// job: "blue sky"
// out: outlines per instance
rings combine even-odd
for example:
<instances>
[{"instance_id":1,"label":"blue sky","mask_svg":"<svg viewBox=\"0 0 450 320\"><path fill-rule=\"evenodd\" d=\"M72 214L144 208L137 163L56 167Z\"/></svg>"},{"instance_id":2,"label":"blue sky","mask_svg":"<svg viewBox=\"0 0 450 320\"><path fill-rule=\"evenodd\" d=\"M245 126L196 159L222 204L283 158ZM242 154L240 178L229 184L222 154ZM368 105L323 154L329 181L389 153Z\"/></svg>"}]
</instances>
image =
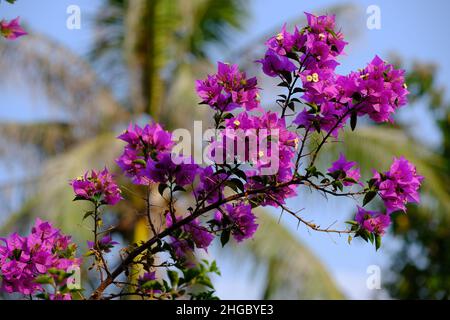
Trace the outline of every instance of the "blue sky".
<instances>
[{"instance_id":1,"label":"blue sky","mask_svg":"<svg viewBox=\"0 0 450 320\"><path fill-rule=\"evenodd\" d=\"M450 11L450 2L443 0L413 1L399 0L354 1L357 8L352 22L359 33L346 49L347 55L341 60L342 64L340 71L344 73L362 67L377 54L384 58L394 51L409 62L416 60L434 62L438 64L438 82L443 85L450 83L450 50L448 38L448 22ZM92 31L89 19L101 2L90 0L19 0L13 7L3 2L0 5L0 16L7 18L15 18L18 14L34 30L47 34L80 54L85 54L92 40ZM367 277L366 268L373 263L382 267L386 265L387 254L395 244L386 246L383 250L376 253L373 248L355 241L351 246L347 245L346 238L332 237L320 234L309 233L304 229L295 230L295 225L291 230L323 261L342 289L352 298L370 298L375 293L366 289L365 282ZM281 25L285 21L300 15L305 11L314 12L318 9L344 3L340 1L320 0L311 1L288 0L252 0L251 5L251 15L246 23L245 32L233 35L234 45L241 45L259 36L262 32ZM10 119L28 121L50 116L44 99L37 98L31 95L21 94L10 85L1 87L2 102L1 100L0 116L3 121ZM246 281L246 271L236 276L232 262L219 257L222 267L223 276L217 282L219 295L225 298L256 298L259 291L258 281ZM323 224L337 220L345 220L353 206L351 202L320 201L320 207L313 204L318 202L316 198L305 198L302 194L299 200L291 205L296 206L310 204L310 217ZM402 114L420 132L428 132L426 144L437 144L439 137L429 118L419 105ZM82 14L82 30L69 30L65 27L67 17L66 8L73 4L80 6ZM366 25L366 7L375 4L381 8L381 30L367 30ZM289 228L292 221L286 217L282 220ZM215 52L213 56L221 60L220 52Z\"/></svg>"}]
</instances>

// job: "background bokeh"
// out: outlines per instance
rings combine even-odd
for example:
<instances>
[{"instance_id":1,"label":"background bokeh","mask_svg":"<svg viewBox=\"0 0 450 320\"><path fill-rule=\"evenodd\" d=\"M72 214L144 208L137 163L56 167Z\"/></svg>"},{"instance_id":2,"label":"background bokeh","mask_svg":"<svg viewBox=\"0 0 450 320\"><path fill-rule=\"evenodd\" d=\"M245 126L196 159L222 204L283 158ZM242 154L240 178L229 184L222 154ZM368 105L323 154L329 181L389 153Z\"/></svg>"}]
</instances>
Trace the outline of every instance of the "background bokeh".
<instances>
[{"instance_id":1,"label":"background bokeh","mask_svg":"<svg viewBox=\"0 0 450 320\"><path fill-rule=\"evenodd\" d=\"M361 299L384 298L422 298L441 299L450 297L449 111L449 98L444 91L450 81L450 44L448 40L450 2L444 0L414 1L371 1L225 0L158 0L151 1L88 0L20 0L13 6L0 3L0 15L8 19L20 16L31 35L14 42L0 41L0 191L0 236L26 229L37 215L50 219L66 231L75 233L82 239L82 231L78 232L81 208L72 203L68 180L92 166L101 167L119 154L121 145L113 140L130 120L144 122L153 117L164 123L167 128L192 127L193 120L207 119L206 107L198 106L192 81L212 71L217 60L238 63L253 74L261 74L253 61L263 55L263 41L278 31L283 23L303 23L303 12L335 13L349 44L338 71L344 73L364 66L376 54L407 69L412 102L400 111L395 125L374 126L370 123L361 123L355 135L345 135L347 143L329 150L331 157L342 150L353 160L360 161L367 178L372 167L385 169L394 156L404 155L417 165L425 180L422 206L412 206L407 216L398 216L378 253L366 243L355 240L348 246L346 237L312 233L285 216L278 222L279 212L262 212L262 228L255 239L243 248L210 251L208 256L217 260L223 274L214 281L220 298L346 298ZM304 215L318 224L328 225L337 221L338 227L353 214L354 201L325 199L305 191L289 205L295 208L306 208ZM111 212L111 222L119 226L116 238L128 242L146 235L138 234L140 220L124 206ZM369 30L366 25L368 5L377 5L381 10L381 30ZM68 5L78 5L81 10L81 30L66 29ZM382 290L369 290L366 284L370 265L380 266ZM267 80L262 82L264 104L268 106L275 93Z\"/></svg>"}]
</instances>

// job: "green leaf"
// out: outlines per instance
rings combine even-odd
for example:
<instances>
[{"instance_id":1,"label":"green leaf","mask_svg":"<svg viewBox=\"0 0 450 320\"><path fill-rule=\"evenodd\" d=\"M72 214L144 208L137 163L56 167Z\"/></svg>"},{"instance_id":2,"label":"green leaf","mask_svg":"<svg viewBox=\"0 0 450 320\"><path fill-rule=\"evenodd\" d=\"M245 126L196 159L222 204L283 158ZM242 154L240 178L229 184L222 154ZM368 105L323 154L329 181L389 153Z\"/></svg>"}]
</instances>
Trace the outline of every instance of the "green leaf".
<instances>
[{"instance_id":1,"label":"green leaf","mask_svg":"<svg viewBox=\"0 0 450 320\"><path fill-rule=\"evenodd\" d=\"M363 200L363 206L364 206L374 199L374 198L377 194L377 192L375 191L369 191L365 196Z\"/></svg>"},{"instance_id":2,"label":"green leaf","mask_svg":"<svg viewBox=\"0 0 450 320\"><path fill-rule=\"evenodd\" d=\"M367 242L369 241L370 233L365 229L363 229L358 235L362 238Z\"/></svg>"},{"instance_id":3,"label":"green leaf","mask_svg":"<svg viewBox=\"0 0 450 320\"><path fill-rule=\"evenodd\" d=\"M317 171L317 170L315 166L310 166L312 167L308 167L306 170L306 172L310 175L314 175Z\"/></svg>"},{"instance_id":4,"label":"green leaf","mask_svg":"<svg viewBox=\"0 0 450 320\"><path fill-rule=\"evenodd\" d=\"M23 251L17 248L16 247L13 251L13 256L15 260L19 260L21 256L22 252Z\"/></svg>"},{"instance_id":5,"label":"green leaf","mask_svg":"<svg viewBox=\"0 0 450 320\"><path fill-rule=\"evenodd\" d=\"M354 131L356 127L357 123L357 112L355 111L353 111L351 115L351 118L350 123L352 131Z\"/></svg>"},{"instance_id":6,"label":"green leaf","mask_svg":"<svg viewBox=\"0 0 450 320\"><path fill-rule=\"evenodd\" d=\"M206 286L212 289L214 289L214 287L210 279L210 278L205 276L200 279L199 279L198 283Z\"/></svg>"},{"instance_id":7,"label":"green leaf","mask_svg":"<svg viewBox=\"0 0 450 320\"><path fill-rule=\"evenodd\" d=\"M179 275L177 271L172 270L168 270L167 272L171 283L172 287L176 287L178 285L179 279Z\"/></svg>"},{"instance_id":8,"label":"green leaf","mask_svg":"<svg viewBox=\"0 0 450 320\"><path fill-rule=\"evenodd\" d=\"M224 119L230 119L234 117L235 116L231 113L226 113L221 117Z\"/></svg>"},{"instance_id":9,"label":"green leaf","mask_svg":"<svg viewBox=\"0 0 450 320\"><path fill-rule=\"evenodd\" d=\"M132 161L134 162L132 163L139 164L146 166L146 161L142 159L137 159Z\"/></svg>"},{"instance_id":10,"label":"green leaf","mask_svg":"<svg viewBox=\"0 0 450 320\"><path fill-rule=\"evenodd\" d=\"M221 275L220 271L217 266L217 264L215 260L213 260L210 266L209 272L216 273L217 275Z\"/></svg>"},{"instance_id":11,"label":"green leaf","mask_svg":"<svg viewBox=\"0 0 450 320\"><path fill-rule=\"evenodd\" d=\"M291 72L284 72L283 75L286 79L289 84L292 82L292 76Z\"/></svg>"},{"instance_id":12,"label":"green leaf","mask_svg":"<svg viewBox=\"0 0 450 320\"><path fill-rule=\"evenodd\" d=\"M294 102L290 101L292 102L289 102L288 107L290 109L293 111L295 111L295 106Z\"/></svg>"},{"instance_id":13,"label":"green leaf","mask_svg":"<svg viewBox=\"0 0 450 320\"><path fill-rule=\"evenodd\" d=\"M377 234L376 233L375 240L375 245L377 251L381 246L381 235Z\"/></svg>"},{"instance_id":14,"label":"green leaf","mask_svg":"<svg viewBox=\"0 0 450 320\"><path fill-rule=\"evenodd\" d=\"M371 189L374 185L376 181L377 183L377 179L370 179L368 182L369 189L370 187Z\"/></svg>"},{"instance_id":15,"label":"green leaf","mask_svg":"<svg viewBox=\"0 0 450 320\"><path fill-rule=\"evenodd\" d=\"M300 87L295 87L297 88L294 88L292 92L293 92L293 94L297 93L301 93L306 91L304 89Z\"/></svg>"},{"instance_id":16,"label":"green leaf","mask_svg":"<svg viewBox=\"0 0 450 320\"><path fill-rule=\"evenodd\" d=\"M165 190L168 186L168 185L164 183L160 183L158 186L158 191L161 196L163 196Z\"/></svg>"},{"instance_id":17,"label":"green leaf","mask_svg":"<svg viewBox=\"0 0 450 320\"><path fill-rule=\"evenodd\" d=\"M177 185L176 185L173 190L174 192L179 191L187 192L186 191L186 189L181 186Z\"/></svg>"},{"instance_id":18,"label":"green leaf","mask_svg":"<svg viewBox=\"0 0 450 320\"><path fill-rule=\"evenodd\" d=\"M94 214L94 211L89 211L85 213L82 220L84 221L86 219Z\"/></svg>"},{"instance_id":19,"label":"green leaf","mask_svg":"<svg viewBox=\"0 0 450 320\"><path fill-rule=\"evenodd\" d=\"M338 37L334 30L330 28L326 28L326 31L330 33L335 39L338 39Z\"/></svg>"},{"instance_id":20,"label":"green leaf","mask_svg":"<svg viewBox=\"0 0 450 320\"><path fill-rule=\"evenodd\" d=\"M234 172L235 175L239 178L245 181L247 181L247 177L245 172L241 170L237 169Z\"/></svg>"},{"instance_id":21,"label":"green leaf","mask_svg":"<svg viewBox=\"0 0 450 320\"><path fill-rule=\"evenodd\" d=\"M343 183L341 181L337 180L333 182L333 186L337 189L339 189L342 193L343 189Z\"/></svg>"},{"instance_id":22,"label":"green leaf","mask_svg":"<svg viewBox=\"0 0 450 320\"><path fill-rule=\"evenodd\" d=\"M375 239L374 238L374 234L372 233L368 233L368 238L373 245Z\"/></svg>"},{"instance_id":23,"label":"green leaf","mask_svg":"<svg viewBox=\"0 0 450 320\"><path fill-rule=\"evenodd\" d=\"M241 192L241 191L243 192L245 188L243 183L240 179L236 178L232 178L231 180L225 182L226 185L232 189L237 193Z\"/></svg>"},{"instance_id":24,"label":"green leaf","mask_svg":"<svg viewBox=\"0 0 450 320\"><path fill-rule=\"evenodd\" d=\"M347 220L349 221L344 222L351 225L355 225L358 226L359 225L356 221L352 220Z\"/></svg>"},{"instance_id":25,"label":"green leaf","mask_svg":"<svg viewBox=\"0 0 450 320\"><path fill-rule=\"evenodd\" d=\"M85 200L89 201L89 200L81 196L77 195L73 200L74 201L78 201Z\"/></svg>"},{"instance_id":26,"label":"green leaf","mask_svg":"<svg viewBox=\"0 0 450 320\"><path fill-rule=\"evenodd\" d=\"M354 94L353 92L352 98L352 102L354 105L359 103L362 99L362 97L360 93L359 92L355 92Z\"/></svg>"},{"instance_id":27,"label":"green leaf","mask_svg":"<svg viewBox=\"0 0 450 320\"><path fill-rule=\"evenodd\" d=\"M36 295L36 298L44 300L49 300L49 294L47 293L40 293Z\"/></svg>"},{"instance_id":28,"label":"green leaf","mask_svg":"<svg viewBox=\"0 0 450 320\"><path fill-rule=\"evenodd\" d=\"M349 177L347 177L342 180L345 182L356 183L358 182L354 179Z\"/></svg>"},{"instance_id":29,"label":"green leaf","mask_svg":"<svg viewBox=\"0 0 450 320\"><path fill-rule=\"evenodd\" d=\"M199 275L200 271L199 270L195 268L190 268L192 269L183 270L185 283L189 283L195 278Z\"/></svg>"},{"instance_id":30,"label":"green leaf","mask_svg":"<svg viewBox=\"0 0 450 320\"><path fill-rule=\"evenodd\" d=\"M34 283L35 282L39 284L49 284L53 283L53 278L51 276L47 275L40 275L34 279Z\"/></svg>"},{"instance_id":31,"label":"green leaf","mask_svg":"<svg viewBox=\"0 0 450 320\"><path fill-rule=\"evenodd\" d=\"M227 229L223 231L221 235L220 240L223 248L229 241L231 232L231 230L230 229Z\"/></svg>"}]
</instances>

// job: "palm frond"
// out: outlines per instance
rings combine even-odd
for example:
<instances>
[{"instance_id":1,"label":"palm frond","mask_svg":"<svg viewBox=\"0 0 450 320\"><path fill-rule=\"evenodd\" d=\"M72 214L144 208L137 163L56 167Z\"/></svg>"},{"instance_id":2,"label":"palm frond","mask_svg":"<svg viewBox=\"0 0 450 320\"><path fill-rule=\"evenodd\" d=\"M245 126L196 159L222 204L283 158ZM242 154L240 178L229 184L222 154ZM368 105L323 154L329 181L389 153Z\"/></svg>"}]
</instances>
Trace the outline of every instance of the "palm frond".
<instances>
[{"instance_id":1,"label":"palm frond","mask_svg":"<svg viewBox=\"0 0 450 320\"><path fill-rule=\"evenodd\" d=\"M76 140L72 125L68 123L56 121L51 122L35 122L31 123L9 122L0 122L0 135L4 141L8 144L20 145L21 149L25 146L31 146L43 152L48 156L58 154L74 143ZM0 145L0 155L4 156L8 152L8 148L5 148L3 142Z\"/></svg>"},{"instance_id":2,"label":"palm frond","mask_svg":"<svg viewBox=\"0 0 450 320\"><path fill-rule=\"evenodd\" d=\"M88 208L84 204L72 202L73 197L73 193L69 184L69 180L92 168L102 169L105 166L113 167L113 161L120 152L121 144L116 140L112 134L104 134L88 140L75 146L69 151L59 156L54 157L47 162L42 170L41 174L34 183L35 191L29 198L21 209L16 213L11 215L2 227L2 231L7 230L11 230L11 226L26 228L30 222L39 217L53 221L64 230L80 237L87 234L87 230L83 231L80 225L82 214Z\"/></svg>"},{"instance_id":3,"label":"palm frond","mask_svg":"<svg viewBox=\"0 0 450 320\"><path fill-rule=\"evenodd\" d=\"M255 270L262 267L266 276L264 282L265 287L263 295L263 299L343 299L343 295L338 288L323 265L286 227L279 223L268 213L262 209L257 209L255 212L258 218L259 227L253 239L246 242L242 245L232 247L236 255L235 259L245 259L245 257L251 257Z\"/></svg>"},{"instance_id":4,"label":"palm frond","mask_svg":"<svg viewBox=\"0 0 450 320\"><path fill-rule=\"evenodd\" d=\"M83 133L87 134L97 132L105 128L112 120L123 115L123 111L109 90L101 84L92 68L81 58L69 49L54 41L42 35L33 32L27 36L27 41L19 42L0 42L0 71L2 75L1 80L10 82L22 83L29 88L38 92L44 93L46 98L55 106L65 119L84 129Z\"/></svg>"}]
</instances>

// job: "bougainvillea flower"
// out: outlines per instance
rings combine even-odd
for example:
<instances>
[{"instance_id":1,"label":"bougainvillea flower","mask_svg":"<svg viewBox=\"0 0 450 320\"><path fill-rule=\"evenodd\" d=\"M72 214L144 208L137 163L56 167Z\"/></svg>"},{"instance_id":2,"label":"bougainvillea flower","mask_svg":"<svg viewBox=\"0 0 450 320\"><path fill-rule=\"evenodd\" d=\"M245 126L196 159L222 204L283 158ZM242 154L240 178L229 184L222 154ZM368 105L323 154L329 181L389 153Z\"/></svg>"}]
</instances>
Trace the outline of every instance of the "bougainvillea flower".
<instances>
[{"instance_id":1,"label":"bougainvillea flower","mask_svg":"<svg viewBox=\"0 0 450 320\"><path fill-rule=\"evenodd\" d=\"M118 242L114 241L110 235L106 235L98 241L98 249L106 253L109 253L114 246L114 245L119 244ZM90 249L94 249L94 242L92 241L87 241L88 247Z\"/></svg>"},{"instance_id":2,"label":"bougainvillea flower","mask_svg":"<svg viewBox=\"0 0 450 320\"><path fill-rule=\"evenodd\" d=\"M232 234L236 241L240 242L246 239L251 238L258 228L258 224L255 222L256 218L252 212L251 205L240 204L232 205L228 204L224 207L228 217L232 224L231 234Z\"/></svg>"},{"instance_id":3,"label":"bougainvillea flower","mask_svg":"<svg viewBox=\"0 0 450 320\"><path fill-rule=\"evenodd\" d=\"M418 203L420 200L419 189L424 178L417 174L415 166L403 157L395 158L390 168L390 170L384 173L375 173L374 178L376 181L375 185L379 188L379 194L383 200L386 207L387 213L389 213L400 210L406 212L406 203Z\"/></svg>"},{"instance_id":4,"label":"bougainvillea flower","mask_svg":"<svg viewBox=\"0 0 450 320\"><path fill-rule=\"evenodd\" d=\"M172 159L172 153L163 153L158 156L156 160L151 159L147 163L146 176L152 181L162 183L174 183L179 186L184 186L190 184L192 184L198 171L199 166L193 163L193 158L178 158L179 164L176 164Z\"/></svg>"},{"instance_id":5,"label":"bougainvillea flower","mask_svg":"<svg viewBox=\"0 0 450 320\"><path fill-rule=\"evenodd\" d=\"M353 184L358 182L361 176L359 168L354 168L357 164L356 162L348 161L346 160L345 155L341 153L339 159L331 164L333 165L328 169L328 173L329 173L337 180L342 180L345 186L349 186Z\"/></svg>"},{"instance_id":6,"label":"bougainvillea flower","mask_svg":"<svg viewBox=\"0 0 450 320\"><path fill-rule=\"evenodd\" d=\"M85 173L84 176L74 179L70 182L77 198L92 201L101 204L115 205L117 203L122 199L121 191L106 167L104 170L98 172L94 170Z\"/></svg>"},{"instance_id":7,"label":"bougainvillea flower","mask_svg":"<svg viewBox=\"0 0 450 320\"><path fill-rule=\"evenodd\" d=\"M218 62L218 70L216 74L207 76L206 80L196 80L196 90L198 95L202 100L202 104L207 104L212 108L223 112L232 110L239 107L244 107L247 111L259 108L259 100L257 82L256 78L247 78L245 72L241 72L237 65L231 65L226 63Z\"/></svg>"},{"instance_id":8,"label":"bougainvillea flower","mask_svg":"<svg viewBox=\"0 0 450 320\"><path fill-rule=\"evenodd\" d=\"M286 72L291 72L297 69L294 63L290 61L287 57L280 55L270 49L266 51L264 59L258 60L256 61L262 64L263 72L267 75L272 77L276 77L280 74Z\"/></svg>"},{"instance_id":9,"label":"bougainvillea flower","mask_svg":"<svg viewBox=\"0 0 450 320\"><path fill-rule=\"evenodd\" d=\"M42 290L42 285L36 282L37 277L47 274L48 270L53 269L60 270L66 272L71 268L80 265L81 261L75 258L76 245L71 242L70 237L62 234L60 230L56 229L48 222L37 219L31 230L31 234L26 237L22 237L15 233L6 238L0 238L0 273L2 276L2 290L9 293L18 292L26 295L30 295Z\"/></svg>"},{"instance_id":10,"label":"bougainvillea flower","mask_svg":"<svg viewBox=\"0 0 450 320\"><path fill-rule=\"evenodd\" d=\"M0 21L0 34L7 39L12 40L14 40L18 38L27 34L27 32L20 26L19 17L18 17L8 22L8 21L4 20Z\"/></svg>"},{"instance_id":11,"label":"bougainvillea flower","mask_svg":"<svg viewBox=\"0 0 450 320\"><path fill-rule=\"evenodd\" d=\"M355 219L361 227L369 232L374 233L380 235L384 235L385 231L390 224L391 220L389 215L378 212L365 210L364 208L358 206L358 211L356 215Z\"/></svg>"}]
</instances>

